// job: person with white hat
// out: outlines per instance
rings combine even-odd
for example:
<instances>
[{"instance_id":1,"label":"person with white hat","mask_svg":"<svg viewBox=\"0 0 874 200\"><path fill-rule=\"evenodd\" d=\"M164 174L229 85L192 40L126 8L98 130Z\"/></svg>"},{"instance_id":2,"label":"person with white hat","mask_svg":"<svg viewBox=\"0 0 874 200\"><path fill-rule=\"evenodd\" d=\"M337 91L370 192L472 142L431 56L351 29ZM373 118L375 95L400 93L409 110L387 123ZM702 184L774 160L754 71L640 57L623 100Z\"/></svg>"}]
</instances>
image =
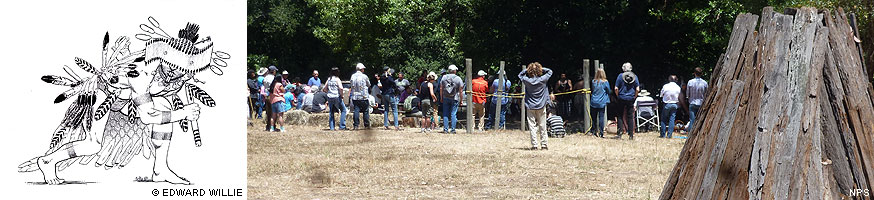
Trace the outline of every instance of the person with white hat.
<instances>
[{"instance_id":1,"label":"person with white hat","mask_svg":"<svg viewBox=\"0 0 874 200\"><path fill-rule=\"evenodd\" d=\"M288 78L289 74L289 72L285 70L283 70L282 75L282 85L285 86L289 85L290 83L290 79Z\"/></svg>"},{"instance_id":2,"label":"person with white hat","mask_svg":"<svg viewBox=\"0 0 874 200\"><path fill-rule=\"evenodd\" d=\"M483 132L485 123L485 108L484 104L486 103L487 94L489 90L489 83L485 80L485 76L488 75L484 70L478 70L477 77L471 80L472 94L472 101L474 104L474 120L479 119L479 122L475 128Z\"/></svg>"},{"instance_id":3,"label":"person with white hat","mask_svg":"<svg viewBox=\"0 0 874 200\"><path fill-rule=\"evenodd\" d=\"M442 77L440 84L440 91L443 107L443 133L448 133L455 134L456 132L457 117L456 115L464 85L462 79L456 75L458 68L454 65L450 65L448 68L448 73Z\"/></svg>"},{"instance_id":4,"label":"person with white hat","mask_svg":"<svg viewBox=\"0 0 874 200\"><path fill-rule=\"evenodd\" d=\"M265 98L267 94L266 89L264 86L264 82L265 76L268 70L267 68L260 68L257 72L258 78L257 76L256 82L259 93L257 97L257 102L256 100L255 105L257 108L257 119L262 119L262 115L265 103Z\"/></svg>"},{"instance_id":5,"label":"person with white hat","mask_svg":"<svg viewBox=\"0 0 874 200\"><path fill-rule=\"evenodd\" d=\"M654 98L650 96L652 94L647 91L648 90L643 89L638 93L638 97L635 100L633 104L634 106L634 110L638 113L640 113L641 117L648 118L649 118L655 115L655 112L651 106L638 107L639 102L650 102L654 101ZM642 128L647 128L647 130L650 128L648 123ZM635 113L635 117L636 119L636 115Z\"/></svg>"},{"instance_id":6,"label":"person with white hat","mask_svg":"<svg viewBox=\"0 0 874 200\"><path fill-rule=\"evenodd\" d=\"M350 98L352 102L353 110L353 130L359 129L359 112L361 112L363 116L365 130L370 128L370 119L368 110L370 105L368 99L369 95L370 81L368 76L364 74L365 66L361 63L356 63L356 72L352 75L350 80L351 84L350 92L351 92Z\"/></svg>"}]
</instances>

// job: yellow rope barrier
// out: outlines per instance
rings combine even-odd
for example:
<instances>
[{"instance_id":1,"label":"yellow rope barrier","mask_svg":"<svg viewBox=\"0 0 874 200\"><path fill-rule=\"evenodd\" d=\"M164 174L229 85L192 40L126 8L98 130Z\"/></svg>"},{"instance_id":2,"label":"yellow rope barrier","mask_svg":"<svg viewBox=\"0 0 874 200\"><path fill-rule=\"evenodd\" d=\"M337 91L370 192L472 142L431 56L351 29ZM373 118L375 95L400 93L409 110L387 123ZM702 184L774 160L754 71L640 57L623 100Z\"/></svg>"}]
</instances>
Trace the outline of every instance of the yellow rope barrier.
<instances>
[{"instance_id":1,"label":"yellow rope barrier","mask_svg":"<svg viewBox=\"0 0 874 200\"><path fill-rule=\"evenodd\" d=\"M473 96L480 97L496 97L494 96L500 97L519 98L523 98L525 93L510 93L506 95L499 95L486 93L474 92L469 90L463 91L467 93L472 93ZM591 93L591 90L587 89L578 89L580 90L576 90L565 92L551 94L557 96L569 94L573 94L578 93L587 94Z\"/></svg>"},{"instance_id":2,"label":"yellow rope barrier","mask_svg":"<svg viewBox=\"0 0 874 200\"><path fill-rule=\"evenodd\" d=\"M524 93L510 93L507 95L498 95L486 93L474 92L469 90L463 91L467 93L472 93L473 96L484 97L492 97L496 96L499 97L520 98L524 98ZM556 96L562 95L573 94L579 93L586 94L592 93L590 89L584 89L586 88L582 89L552 94ZM592 124L596 123L591 117L591 115L589 109L590 108L586 108L587 112L587 116L584 117L589 118L589 120ZM585 128L586 130L582 132L584 134L590 131L591 131L592 126L590 126Z\"/></svg>"}]
</instances>

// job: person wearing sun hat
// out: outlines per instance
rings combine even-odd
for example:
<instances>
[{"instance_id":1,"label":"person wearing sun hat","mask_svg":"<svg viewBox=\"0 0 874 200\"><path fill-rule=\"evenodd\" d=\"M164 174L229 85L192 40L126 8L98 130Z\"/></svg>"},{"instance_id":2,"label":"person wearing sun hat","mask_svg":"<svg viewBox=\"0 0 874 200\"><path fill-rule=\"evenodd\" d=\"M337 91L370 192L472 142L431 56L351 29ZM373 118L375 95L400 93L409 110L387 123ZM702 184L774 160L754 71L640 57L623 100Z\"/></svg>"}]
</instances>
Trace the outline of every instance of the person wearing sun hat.
<instances>
[{"instance_id":1,"label":"person wearing sun hat","mask_svg":"<svg viewBox=\"0 0 874 200\"><path fill-rule=\"evenodd\" d=\"M268 70L267 68L261 68L257 71L256 75L257 74L256 82L258 90L259 93L257 97L257 101L255 101L255 105L257 109L257 119L262 119L262 115L265 103L264 103L266 95L266 88L264 87L264 83L265 75Z\"/></svg>"},{"instance_id":2,"label":"person wearing sun hat","mask_svg":"<svg viewBox=\"0 0 874 200\"><path fill-rule=\"evenodd\" d=\"M285 86L289 85L291 83L288 77L289 75L288 71L284 70L283 69L282 75L283 79L282 77L282 85Z\"/></svg>"},{"instance_id":3,"label":"person wearing sun hat","mask_svg":"<svg viewBox=\"0 0 874 200\"><path fill-rule=\"evenodd\" d=\"M619 129L624 131L629 135L629 139L634 140L634 102L640 90L640 84L638 78L635 73L632 72L632 65L626 62L622 66L623 73L619 74L617 77L614 88L614 92L618 98L618 102L621 109L619 114L620 120L618 121ZM621 139L622 134L623 131L618 131L618 135L612 138L617 139Z\"/></svg>"},{"instance_id":4,"label":"person wearing sun hat","mask_svg":"<svg viewBox=\"0 0 874 200\"><path fill-rule=\"evenodd\" d=\"M370 105L368 98L370 96L369 91L371 84L368 76L363 73L366 68L365 64L360 63L356 63L356 72L351 76L350 80L351 84L350 93L350 97L353 109L353 130L359 129L359 112L363 115L364 125L365 130L370 128L370 119L368 110Z\"/></svg>"},{"instance_id":5,"label":"person wearing sun hat","mask_svg":"<svg viewBox=\"0 0 874 200\"><path fill-rule=\"evenodd\" d=\"M637 97L634 102L634 109L640 113L641 113L642 117L648 118L653 116L655 113L652 107L637 107L638 102L647 102L654 101L654 98L650 97L651 93L644 89L639 92Z\"/></svg>"},{"instance_id":6,"label":"person wearing sun hat","mask_svg":"<svg viewBox=\"0 0 874 200\"><path fill-rule=\"evenodd\" d=\"M484 79L487 74L484 70L478 70L477 77L471 80L472 101L474 104L474 120L479 119L479 123L474 127L478 130L483 131L485 123L485 106L488 90L489 92L489 83Z\"/></svg>"}]
</instances>

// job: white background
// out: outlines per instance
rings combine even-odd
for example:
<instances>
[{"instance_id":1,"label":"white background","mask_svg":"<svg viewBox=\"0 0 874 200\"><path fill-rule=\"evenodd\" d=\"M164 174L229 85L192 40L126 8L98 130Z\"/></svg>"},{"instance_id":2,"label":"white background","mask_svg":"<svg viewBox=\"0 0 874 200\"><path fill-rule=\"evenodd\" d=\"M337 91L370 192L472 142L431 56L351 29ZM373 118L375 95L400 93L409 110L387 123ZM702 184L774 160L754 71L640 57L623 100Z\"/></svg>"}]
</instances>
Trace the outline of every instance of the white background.
<instances>
[{"instance_id":1,"label":"white background","mask_svg":"<svg viewBox=\"0 0 874 200\"><path fill-rule=\"evenodd\" d=\"M155 199L150 192L154 189L175 188L224 189L246 189L246 131L245 127L246 91L244 84L246 53L246 2L242 0L230 1L171 1L142 0L136 1L7 1L0 3L0 75L3 91L0 103L0 159L0 199L46 199L60 197L71 199ZM40 77L44 75L66 75L61 67L68 65L83 77L89 74L76 67L73 57L80 57L94 64L100 64L103 35L108 31L111 44L120 35L131 37L131 50L142 49L145 43L133 37L140 32L139 24L148 24L148 16L156 18L162 28L173 37L188 22L200 24L200 37L211 36L216 50L229 53L231 57L222 77L206 70L195 77L207 83L198 84L216 100L218 106L213 108L202 106L200 124L204 146L195 148L192 133L174 133L169 157L170 167L179 175L191 181L193 185L174 185L166 183L147 183L133 182L136 176L150 176L153 158L148 160L138 154L127 167L106 170L102 167L75 164L57 175L69 181L96 182L91 184L54 186L27 184L43 181L40 172L18 173L17 168L20 163L41 155L47 150L52 133L61 121L72 100L54 104L52 100L68 88L41 82ZM94 125L94 131L102 131L105 118ZM207 197L202 199L230 199L226 197ZM162 199L179 197L156 197ZM103 102L102 96L97 102Z\"/></svg>"}]
</instances>

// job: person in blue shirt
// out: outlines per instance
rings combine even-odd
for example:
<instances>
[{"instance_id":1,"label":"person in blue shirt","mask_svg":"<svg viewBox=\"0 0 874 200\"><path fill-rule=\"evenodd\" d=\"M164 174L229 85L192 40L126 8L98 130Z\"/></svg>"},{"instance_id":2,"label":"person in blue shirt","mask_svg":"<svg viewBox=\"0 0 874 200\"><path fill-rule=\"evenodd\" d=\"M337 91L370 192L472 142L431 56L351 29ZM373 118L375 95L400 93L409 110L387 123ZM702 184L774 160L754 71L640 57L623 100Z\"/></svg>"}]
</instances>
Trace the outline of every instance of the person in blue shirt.
<instances>
[{"instance_id":1,"label":"person in blue shirt","mask_svg":"<svg viewBox=\"0 0 874 200\"><path fill-rule=\"evenodd\" d=\"M262 114L264 110L265 100L266 96L263 94L265 94L264 81L265 77L264 76L266 73L268 69L266 68L262 68L257 72L258 76L256 80L257 88L259 89L259 93L257 97L256 105L257 109L257 119L261 119L263 118Z\"/></svg>"},{"instance_id":2,"label":"person in blue shirt","mask_svg":"<svg viewBox=\"0 0 874 200\"><path fill-rule=\"evenodd\" d=\"M296 86L293 84L289 84L285 86L286 90L285 94L283 96L286 101L285 100L285 105L283 109L282 108L283 112L286 112L290 110L295 107L296 103L294 99L295 99L294 91L296 90Z\"/></svg>"},{"instance_id":3,"label":"person in blue shirt","mask_svg":"<svg viewBox=\"0 0 874 200\"><path fill-rule=\"evenodd\" d=\"M696 67L694 70L694 74L695 78L691 80L687 83L686 92L687 92L686 96L689 102L689 124L686 130L693 131L693 125L696 120L696 116L698 116L698 112L706 96L708 89L708 85L707 81L703 80L701 77L703 73L703 69L700 67Z\"/></svg>"},{"instance_id":4,"label":"person in blue shirt","mask_svg":"<svg viewBox=\"0 0 874 200\"><path fill-rule=\"evenodd\" d=\"M537 138L538 132L540 137L540 150L548 150L547 142L548 138L547 134L546 117L546 105L551 101L550 92L548 91L547 82L553 73L549 68L544 68L539 62L535 62L528 65L526 69L520 72L518 76L525 88L524 103L527 110L526 119L530 128L531 150L537 150Z\"/></svg>"},{"instance_id":5,"label":"person in blue shirt","mask_svg":"<svg viewBox=\"0 0 874 200\"><path fill-rule=\"evenodd\" d=\"M500 78L496 78L491 84L490 88L490 93L494 95L491 98L489 107L493 110L497 109L497 103L501 103L501 107L500 114L496 120L495 112L487 112L488 120L485 125L485 129L504 129L505 127L506 118L505 118L507 110L509 110L509 102L510 98L505 95L510 94L506 91L509 91L511 86L511 82L505 78L504 83L503 91L499 91L499 84ZM499 123L495 121L499 119Z\"/></svg>"},{"instance_id":6,"label":"person in blue shirt","mask_svg":"<svg viewBox=\"0 0 874 200\"><path fill-rule=\"evenodd\" d=\"M592 80L591 93L591 113L592 126L589 132L593 135L603 138L606 117L605 112L605 106L611 102L608 95L612 92L608 81L604 69L598 68L595 73L594 79Z\"/></svg>"},{"instance_id":7,"label":"person in blue shirt","mask_svg":"<svg viewBox=\"0 0 874 200\"><path fill-rule=\"evenodd\" d=\"M632 65L626 62L622 66L623 73L618 75L615 83L614 90L618 98L621 109L620 112L620 118L618 122L619 128L620 129L614 139L621 139L623 130L629 135L629 139L633 140L634 129L635 125L634 118L635 118L634 111L634 102L640 90L638 77L632 72Z\"/></svg>"},{"instance_id":8,"label":"person in blue shirt","mask_svg":"<svg viewBox=\"0 0 874 200\"><path fill-rule=\"evenodd\" d=\"M307 84L309 86L315 86L321 88L321 81L319 78L319 74L318 70L314 70L312 76L309 80Z\"/></svg>"}]
</instances>

